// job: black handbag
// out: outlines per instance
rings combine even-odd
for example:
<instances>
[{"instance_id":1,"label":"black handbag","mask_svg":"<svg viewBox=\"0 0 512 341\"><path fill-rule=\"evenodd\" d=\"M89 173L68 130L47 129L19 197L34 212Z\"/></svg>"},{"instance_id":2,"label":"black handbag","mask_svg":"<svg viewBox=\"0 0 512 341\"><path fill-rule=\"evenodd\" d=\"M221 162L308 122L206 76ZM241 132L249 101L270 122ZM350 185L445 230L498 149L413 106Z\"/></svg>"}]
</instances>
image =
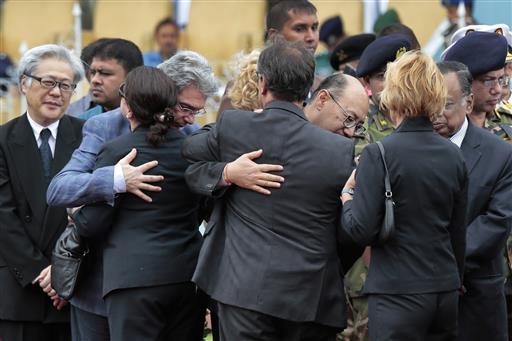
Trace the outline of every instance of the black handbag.
<instances>
[{"instance_id":1,"label":"black handbag","mask_svg":"<svg viewBox=\"0 0 512 341\"><path fill-rule=\"evenodd\" d=\"M69 300L73 295L78 278L81 264L84 258L89 252L86 242L78 233L75 224L70 223L63 232L57 241L52 254L51 279L51 286L62 299Z\"/></svg>"},{"instance_id":2,"label":"black handbag","mask_svg":"<svg viewBox=\"0 0 512 341\"><path fill-rule=\"evenodd\" d=\"M385 172L385 176L384 180L385 184L385 214L381 229L378 238L381 243L388 241L393 235L395 230L394 205L387 165L385 159L385 151L383 146L381 142L377 140L377 144L379 148L384 166Z\"/></svg>"}]
</instances>

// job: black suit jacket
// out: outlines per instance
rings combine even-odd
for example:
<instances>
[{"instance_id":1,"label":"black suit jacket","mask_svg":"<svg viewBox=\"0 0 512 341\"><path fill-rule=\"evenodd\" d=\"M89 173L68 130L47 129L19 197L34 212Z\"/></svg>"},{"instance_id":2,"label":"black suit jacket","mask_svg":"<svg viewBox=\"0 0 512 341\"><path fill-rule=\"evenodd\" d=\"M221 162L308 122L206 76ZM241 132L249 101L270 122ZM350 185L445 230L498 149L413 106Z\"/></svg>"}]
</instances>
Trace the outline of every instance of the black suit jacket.
<instances>
[{"instance_id":1,"label":"black suit jacket","mask_svg":"<svg viewBox=\"0 0 512 341\"><path fill-rule=\"evenodd\" d=\"M181 156L180 152L185 136L177 129L170 129L167 133L165 142L156 147L145 141L147 128L139 127L133 133L124 135L105 144L97 159L96 168L115 164L133 148L137 148L137 156L132 164L136 166L154 160L158 160L158 166L145 173L163 175L165 180L158 184L163 191L150 193L153 203L147 203L134 195L128 193L120 195L116 200L114 207L103 203L84 206L74 217L82 236L91 237L106 232L103 254L103 296L115 289L152 286L190 281L196 265L202 238L199 232L199 197L189 190L184 178L185 170L189 164Z\"/></svg>"},{"instance_id":2,"label":"black suit jacket","mask_svg":"<svg viewBox=\"0 0 512 341\"><path fill-rule=\"evenodd\" d=\"M338 257L336 240L340 206L339 191L350 174L353 164L353 142L312 125L297 106L287 102L273 101L266 106L262 113L229 110L224 112L217 124L210 131L204 130L187 138L183 150L185 157L194 162L217 161L222 163L211 166L203 164L203 170L193 169L187 170L187 182L197 192L211 194L220 176L224 164L247 152L262 148L264 153L256 162L280 164L285 167L281 174L286 179L280 189L275 189L267 196L233 186L223 192L222 200L217 201L208 225L194 278L195 282L217 301L293 321L310 321L341 328L346 324L343 275Z\"/></svg>"},{"instance_id":3,"label":"black suit jacket","mask_svg":"<svg viewBox=\"0 0 512 341\"><path fill-rule=\"evenodd\" d=\"M363 150L356 174L356 186L353 200L346 202L343 208L343 229L342 237L364 245L373 245L369 271L364 290L368 293L387 294L417 294L448 291L460 288L463 269L465 244L467 188L467 173L462 154L455 144L433 132L431 123L426 117L405 119L395 132L382 140L385 151L393 196L396 231L391 239L380 246L377 242L377 236L381 228L384 215L384 166L377 144L371 144Z\"/></svg>"},{"instance_id":4,"label":"black suit jacket","mask_svg":"<svg viewBox=\"0 0 512 341\"><path fill-rule=\"evenodd\" d=\"M65 318L65 314L59 314L51 305L51 301L38 285L32 285L31 282L38 276L42 269L49 265L54 244L67 224L67 214L64 208L48 207L46 203L46 188L39 149L25 113L0 127L0 300L0 319L20 321L51 321ZM83 121L69 116L63 116L59 124L51 176L55 175L68 161L72 153L80 144Z\"/></svg>"},{"instance_id":5,"label":"black suit jacket","mask_svg":"<svg viewBox=\"0 0 512 341\"><path fill-rule=\"evenodd\" d=\"M459 339L464 341L473 340L482 340L492 336L494 340L507 340L507 330L506 307L504 293L504 278L503 274L504 266L504 247L512 225L512 146L483 129L475 127L470 122L461 147L467 166L469 174L468 204L467 217L468 224L467 231L466 264L464 283L468 293L461 298L461 305L459 309Z\"/></svg>"}]
</instances>

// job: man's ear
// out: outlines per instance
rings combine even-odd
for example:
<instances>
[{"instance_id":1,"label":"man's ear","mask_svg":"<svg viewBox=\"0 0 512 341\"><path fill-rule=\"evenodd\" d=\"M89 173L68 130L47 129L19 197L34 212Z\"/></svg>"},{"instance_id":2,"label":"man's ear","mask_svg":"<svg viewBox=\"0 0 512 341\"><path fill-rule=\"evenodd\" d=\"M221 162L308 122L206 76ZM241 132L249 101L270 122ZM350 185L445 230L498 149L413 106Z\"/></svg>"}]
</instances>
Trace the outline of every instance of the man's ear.
<instances>
[{"instance_id":1,"label":"man's ear","mask_svg":"<svg viewBox=\"0 0 512 341\"><path fill-rule=\"evenodd\" d=\"M20 90L23 94L27 94L26 93L28 89L27 82L27 78L26 76L22 76L22 78L20 80Z\"/></svg>"},{"instance_id":2,"label":"man's ear","mask_svg":"<svg viewBox=\"0 0 512 341\"><path fill-rule=\"evenodd\" d=\"M269 28L267 31L267 39L275 35L276 34L280 32L277 29L273 28Z\"/></svg>"},{"instance_id":3,"label":"man's ear","mask_svg":"<svg viewBox=\"0 0 512 341\"><path fill-rule=\"evenodd\" d=\"M319 111L321 111L326 102L330 99L330 96L328 94L326 90L323 89L319 91L315 97L315 108Z\"/></svg>"},{"instance_id":4,"label":"man's ear","mask_svg":"<svg viewBox=\"0 0 512 341\"><path fill-rule=\"evenodd\" d=\"M259 93L263 96L267 95L268 93L268 89L266 81L264 77L260 76L260 78L258 82L258 87Z\"/></svg>"},{"instance_id":5,"label":"man's ear","mask_svg":"<svg viewBox=\"0 0 512 341\"><path fill-rule=\"evenodd\" d=\"M473 110L474 100L474 96L475 95L471 94L467 96L465 110L466 115L469 115Z\"/></svg>"}]
</instances>

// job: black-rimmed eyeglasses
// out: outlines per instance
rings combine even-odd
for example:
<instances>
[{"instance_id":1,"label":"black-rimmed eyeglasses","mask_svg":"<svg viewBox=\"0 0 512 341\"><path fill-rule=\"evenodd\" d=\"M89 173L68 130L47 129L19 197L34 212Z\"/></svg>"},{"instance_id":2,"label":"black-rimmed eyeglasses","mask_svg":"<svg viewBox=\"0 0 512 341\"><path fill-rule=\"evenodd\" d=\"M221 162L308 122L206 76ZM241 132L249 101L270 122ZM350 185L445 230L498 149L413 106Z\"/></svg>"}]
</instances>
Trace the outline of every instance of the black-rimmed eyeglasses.
<instances>
[{"instance_id":1,"label":"black-rimmed eyeglasses","mask_svg":"<svg viewBox=\"0 0 512 341\"><path fill-rule=\"evenodd\" d=\"M29 74L25 73L24 76L28 77L37 81L41 84L41 86L48 89L52 89L58 86L61 91L69 93L73 92L77 86L77 84L66 81L58 81L50 77L39 77Z\"/></svg>"},{"instance_id":2,"label":"black-rimmed eyeglasses","mask_svg":"<svg viewBox=\"0 0 512 341\"><path fill-rule=\"evenodd\" d=\"M329 95L335 104L341 109L343 114L345 117L343 121L343 125L347 128L351 128L355 127L355 133L359 135L364 134L366 130L366 129L363 124L363 123L357 121L355 117L347 112L335 98L329 90L325 90Z\"/></svg>"}]
</instances>

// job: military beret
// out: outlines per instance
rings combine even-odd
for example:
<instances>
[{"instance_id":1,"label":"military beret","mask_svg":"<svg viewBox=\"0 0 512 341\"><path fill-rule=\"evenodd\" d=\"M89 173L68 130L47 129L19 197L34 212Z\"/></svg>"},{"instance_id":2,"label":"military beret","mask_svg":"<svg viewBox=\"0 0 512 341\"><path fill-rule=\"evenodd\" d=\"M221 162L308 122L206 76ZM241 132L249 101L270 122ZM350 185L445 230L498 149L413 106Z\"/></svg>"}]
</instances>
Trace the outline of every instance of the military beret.
<instances>
[{"instance_id":1,"label":"military beret","mask_svg":"<svg viewBox=\"0 0 512 341\"><path fill-rule=\"evenodd\" d=\"M330 63L334 70L338 70L340 64L343 64L354 60L359 59L364 50L369 44L375 40L376 36L373 34L359 34L357 35L351 36L345 39L336 46L330 56Z\"/></svg>"},{"instance_id":2,"label":"military beret","mask_svg":"<svg viewBox=\"0 0 512 341\"><path fill-rule=\"evenodd\" d=\"M444 60L461 62L467 66L473 77L476 77L490 71L497 70L504 67L506 57L508 48L506 38L501 34L485 32L471 32L459 40L445 52Z\"/></svg>"},{"instance_id":3,"label":"military beret","mask_svg":"<svg viewBox=\"0 0 512 341\"><path fill-rule=\"evenodd\" d=\"M407 51L411 50L411 42L407 36L400 34L390 34L392 35L383 36L378 38L368 45L361 56L359 62L356 73L358 77L363 77L380 70L387 65L388 62L392 62L394 61Z\"/></svg>"},{"instance_id":4,"label":"military beret","mask_svg":"<svg viewBox=\"0 0 512 341\"><path fill-rule=\"evenodd\" d=\"M329 45L334 43L340 37L344 35L343 23L340 16L335 16L330 18L329 18L320 26L319 35L319 40Z\"/></svg>"}]
</instances>

